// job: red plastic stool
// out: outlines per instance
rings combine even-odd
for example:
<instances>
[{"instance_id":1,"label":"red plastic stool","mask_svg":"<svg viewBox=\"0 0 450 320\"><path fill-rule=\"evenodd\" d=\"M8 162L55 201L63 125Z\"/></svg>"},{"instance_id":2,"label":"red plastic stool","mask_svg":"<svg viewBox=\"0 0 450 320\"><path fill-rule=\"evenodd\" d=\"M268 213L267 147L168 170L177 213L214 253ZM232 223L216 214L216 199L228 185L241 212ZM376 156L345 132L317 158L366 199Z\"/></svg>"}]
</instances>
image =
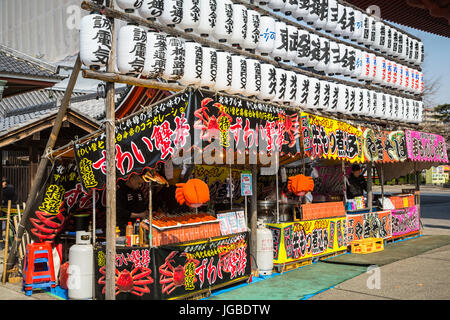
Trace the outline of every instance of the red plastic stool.
<instances>
[{"instance_id":1,"label":"red plastic stool","mask_svg":"<svg viewBox=\"0 0 450 320\"><path fill-rule=\"evenodd\" d=\"M53 293L56 286L52 249L51 244L47 243L33 243L27 245L27 251L23 271L24 278L23 281L23 289L28 297L31 295L33 289L42 288L50 288L51 292Z\"/></svg>"}]
</instances>

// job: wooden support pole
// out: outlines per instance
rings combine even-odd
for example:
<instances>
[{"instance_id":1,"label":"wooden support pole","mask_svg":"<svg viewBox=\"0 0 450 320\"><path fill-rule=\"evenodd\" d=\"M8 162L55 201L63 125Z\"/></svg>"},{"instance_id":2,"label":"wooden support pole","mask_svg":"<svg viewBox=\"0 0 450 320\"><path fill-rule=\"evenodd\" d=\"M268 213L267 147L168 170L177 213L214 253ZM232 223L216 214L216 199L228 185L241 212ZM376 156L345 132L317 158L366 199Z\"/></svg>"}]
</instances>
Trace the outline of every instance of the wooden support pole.
<instances>
[{"instance_id":1,"label":"wooden support pole","mask_svg":"<svg viewBox=\"0 0 450 320\"><path fill-rule=\"evenodd\" d=\"M368 178L367 185L367 191L368 203L369 211L371 214L373 210L373 206L372 204L373 200L372 181L372 175L373 167L372 162L369 162L367 165L367 180Z\"/></svg>"},{"instance_id":2,"label":"wooden support pole","mask_svg":"<svg viewBox=\"0 0 450 320\"><path fill-rule=\"evenodd\" d=\"M6 260L7 262L8 256L9 234L10 224L11 200L8 200L7 218L6 223L5 245L4 250L4 260L3 267L2 284L4 284L6 283L7 275L7 269L5 265Z\"/></svg>"},{"instance_id":3,"label":"wooden support pole","mask_svg":"<svg viewBox=\"0 0 450 320\"><path fill-rule=\"evenodd\" d=\"M28 219L32 208L33 208L38 192L43 183L49 161L49 160L45 153L53 150L61 128L63 120L66 115L72 93L81 69L81 63L80 56L78 55L64 95L61 101L58 112L56 116L55 123L50 134L48 141L45 148L44 154L41 158L31 189L28 195L25 208L19 226L17 240L14 240L6 267L9 269L13 267L17 260L16 252L23 236L25 228L25 223Z\"/></svg>"},{"instance_id":4,"label":"wooden support pole","mask_svg":"<svg viewBox=\"0 0 450 320\"><path fill-rule=\"evenodd\" d=\"M106 113L106 168L107 175L106 180L106 267L105 300L115 300L115 272L116 242L116 181L115 158L115 91L114 82L106 82L106 99L105 103ZM111 44L111 51L107 67L108 72L114 72L116 50L114 37L112 37ZM112 27L112 34L114 34L114 19L110 19ZM114 1L110 0L108 7L113 9Z\"/></svg>"},{"instance_id":5,"label":"wooden support pole","mask_svg":"<svg viewBox=\"0 0 450 320\"><path fill-rule=\"evenodd\" d=\"M251 218L250 225L251 229L250 242L250 252L252 257L256 260L257 252L257 178L258 168L256 164L251 165L252 171L252 188L253 193L251 197ZM257 271L256 265L252 264L252 269Z\"/></svg>"},{"instance_id":6,"label":"wooden support pole","mask_svg":"<svg viewBox=\"0 0 450 320\"><path fill-rule=\"evenodd\" d=\"M384 210L384 175L383 166L382 162L379 166L380 170L379 174L380 178L381 190L382 202L381 200L382 210ZM377 168L378 170L378 167Z\"/></svg>"}]
</instances>

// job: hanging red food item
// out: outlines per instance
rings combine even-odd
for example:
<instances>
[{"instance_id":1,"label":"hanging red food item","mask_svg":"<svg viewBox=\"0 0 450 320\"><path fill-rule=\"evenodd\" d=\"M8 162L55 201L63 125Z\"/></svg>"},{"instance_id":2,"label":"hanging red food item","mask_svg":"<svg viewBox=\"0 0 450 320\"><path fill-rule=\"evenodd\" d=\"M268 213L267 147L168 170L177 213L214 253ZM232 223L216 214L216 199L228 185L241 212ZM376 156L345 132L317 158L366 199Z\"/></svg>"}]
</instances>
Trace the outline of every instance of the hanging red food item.
<instances>
[{"instance_id":1,"label":"hanging red food item","mask_svg":"<svg viewBox=\"0 0 450 320\"><path fill-rule=\"evenodd\" d=\"M176 198L177 202L181 205L185 203L190 207L197 208L201 206L210 200L209 188L206 183L201 180L197 179L192 179L185 183L180 183L175 185L177 186L176 193Z\"/></svg>"},{"instance_id":2,"label":"hanging red food item","mask_svg":"<svg viewBox=\"0 0 450 320\"><path fill-rule=\"evenodd\" d=\"M314 187L314 183L313 178L302 175L295 175L297 176L289 177L288 182L288 190L298 196L302 196L306 194L307 192L312 191L313 191Z\"/></svg>"}]
</instances>

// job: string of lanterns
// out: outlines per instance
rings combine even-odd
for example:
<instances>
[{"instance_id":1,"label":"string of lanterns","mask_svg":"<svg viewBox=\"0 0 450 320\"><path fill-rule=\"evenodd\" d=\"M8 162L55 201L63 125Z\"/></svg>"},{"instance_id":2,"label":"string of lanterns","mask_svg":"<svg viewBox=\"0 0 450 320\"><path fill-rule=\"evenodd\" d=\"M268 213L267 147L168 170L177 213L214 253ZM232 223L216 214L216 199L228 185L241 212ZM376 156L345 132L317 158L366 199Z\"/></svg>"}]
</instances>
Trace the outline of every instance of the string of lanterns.
<instances>
[{"instance_id":1,"label":"string of lanterns","mask_svg":"<svg viewBox=\"0 0 450 320\"><path fill-rule=\"evenodd\" d=\"M119 73L141 75L150 78L160 77L168 81L177 81L184 85L193 85L231 94L236 94L313 110L322 110L330 112L415 123L422 122L423 102L405 98L306 76L246 57L204 46L192 41L188 41L147 28L129 24L120 28L118 36L117 67ZM423 92L423 74L416 70L375 55L292 26L228 0L154 1L142 1L140 6L136 8L137 1L123 1L116 1L119 7L128 12L135 10L144 18L180 28L186 32L190 32L249 50L256 50L257 54L271 57L275 60L289 62L323 72L328 75L342 75L362 81L369 81L384 87L418 95ZM82 18L80 32L80 58L86 66L96 69L106 66L111 48L111 27L108 19L101 15L94 13ZM296 7L289 1L267 2L268 6L327 30L329 17L333 17L334 11L328 7L326 18L323 10L318 13L303 9L304 1L297 1ZM351 38L364 43L364 30L350 32L342 26L332 30L342 36ZM388 50L398 53L406 47L398 43L399 35L397 31L395 51L393 44L378 47L379 51ZM414 49L411 57L420 64L423 55ZM333 1L329 0L328 5L334 5ZM280 2L289 5L281 6Z\"/></svg>"}]
</instances>

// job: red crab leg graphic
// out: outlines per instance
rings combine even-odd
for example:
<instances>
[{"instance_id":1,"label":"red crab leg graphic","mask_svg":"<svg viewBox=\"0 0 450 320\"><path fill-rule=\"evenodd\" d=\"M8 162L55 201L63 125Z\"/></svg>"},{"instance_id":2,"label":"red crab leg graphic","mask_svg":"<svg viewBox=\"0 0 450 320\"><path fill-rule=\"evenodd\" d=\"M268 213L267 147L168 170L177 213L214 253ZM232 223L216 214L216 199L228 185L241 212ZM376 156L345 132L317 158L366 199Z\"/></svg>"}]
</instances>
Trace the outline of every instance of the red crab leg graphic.
<instances>
[{"instance_id":1,"label":"red crab leg graphic","mask_svg":"<svg viewBox=\"0 0 450 320\"><path fill-rule=\"evenodd\" d=\"M169 285L167 285L164 289L163 287L162 293L166 293L169 294L177 287L175 287L173 282ZM171 290L169 292L169 289L173 289Z\"/></svg>"},{"instance_id":2,"label":"red crab leg graphic","mask_svg":"<svg viewBox=\"0 0 450 320\"><path fill-rule=\"evenodd\" d=\"M41 225L41 221L34 218L30 218L30 220L35 227L39 230L45 233L52 233L56 231L57 230L53 229L47 228Z\"/></svg>"},{"instance_id":3,"label":"red crab leg graphic","mask_svg":"<svg viewBox=\"0 0 450 320\"><path fill-rule=\"evenodd\" d=\"M48 215L42 212L38 211L36 211L36 215L39 219L43 223L48 226L56 229L60 227L62 222L64 221L64 217L59 213L55 216L50 216L50 219ZM59 223L52 220L56 219L54 218L58 218L59 219Z\"/></svg>"}]
</instances>

